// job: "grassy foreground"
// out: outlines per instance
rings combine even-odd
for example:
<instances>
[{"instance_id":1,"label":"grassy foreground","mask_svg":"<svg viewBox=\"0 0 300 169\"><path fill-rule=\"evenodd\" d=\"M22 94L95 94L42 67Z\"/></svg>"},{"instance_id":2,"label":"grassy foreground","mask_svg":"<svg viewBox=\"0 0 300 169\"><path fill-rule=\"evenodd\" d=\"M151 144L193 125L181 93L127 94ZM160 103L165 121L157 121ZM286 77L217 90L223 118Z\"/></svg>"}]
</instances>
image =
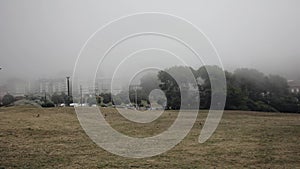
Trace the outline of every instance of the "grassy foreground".
<instances>
[{"instance_id":1,"label":"grassy foreground","mask_svg":"<svg viewBox=\"0 0 300 169\"><path fill-rule=\"evenodd\" d=\"M179 144L167 152L155 157L140 159L131 159L117 156L105 151L92 142L82 129L77 119L73 108L53 108L49 109L18 107L10 107L8 108L0 108L0 168L94 168L300 168L300 114L267 113L255 112L226 111L217 130L209 140L203 144L198 144L198 137L207 114L207 112L200 112L192 130L186 138ZM105 113L107 119L115 129L128 135L138 137L145 137L160 133L170 126L176 117L178 112L169 111L165 112L160 118L153 122L145 125L132 123L126 120L113 109L102 109Z\"/></svg>"}]
</instances>

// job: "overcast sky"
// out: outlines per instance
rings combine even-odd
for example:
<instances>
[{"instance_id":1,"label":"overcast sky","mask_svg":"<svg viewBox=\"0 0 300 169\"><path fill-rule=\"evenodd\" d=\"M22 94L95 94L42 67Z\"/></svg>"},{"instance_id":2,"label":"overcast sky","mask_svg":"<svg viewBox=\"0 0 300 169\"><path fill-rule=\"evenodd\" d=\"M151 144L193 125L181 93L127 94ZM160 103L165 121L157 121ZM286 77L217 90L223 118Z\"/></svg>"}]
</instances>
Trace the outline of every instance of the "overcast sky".
<instances>
[{"instance_id":1,"label":"overcast sky","mask_svg":"<svg viewBox=\"0 0 300 169\"><path fill-rule=\"evenodd\" d=\"M208 0L204 1L198 0L191 1L167 0L136 1L128 0L87 1L63 0L50 0L46 1L38 0L19 1L11 0L0 0L0 65L3 69L0 73L0 80L10 77L35 77L66 76L72 73L79 51L88 38L100 27L114 19L137 12L162 12L179 16L188 20L201 29L210 39L217 49L224 65L225 69L232 70L239 67L255 68L266 73L280 74L290 79L300 78L300 0L230 0L220 1Z\"/></svg>"}]
</instances>

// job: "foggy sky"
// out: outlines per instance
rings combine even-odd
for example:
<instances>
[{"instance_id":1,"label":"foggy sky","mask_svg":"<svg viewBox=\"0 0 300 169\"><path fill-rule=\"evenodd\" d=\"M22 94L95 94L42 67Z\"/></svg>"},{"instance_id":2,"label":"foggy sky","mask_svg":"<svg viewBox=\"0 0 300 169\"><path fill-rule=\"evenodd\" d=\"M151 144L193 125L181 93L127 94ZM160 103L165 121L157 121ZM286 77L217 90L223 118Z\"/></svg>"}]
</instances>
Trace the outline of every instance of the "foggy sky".
<instances>
[{"instance_id":1,"label":"foggy sky","mask_svg":"<svg viewBox=\"0 0 300 169\"><path fill-rule=\"evenodd\" d=\"M190 1L159 0L143 1L138 0L134 1L115 0L99 1L50 0L46 1L38 0L19 1L9 0L1 0L0 5L0 65L3 69L0 73L0 82L12 77L38 78L39 77L64 77L72 74L73 68L80 49L89 37L100 27L112 20L128 14L140 12L162 12L179 16L188 20L201 29L210 39L217 49L225 68L231 71L236 68L242 67L255 68L266 73L279 74L289 79L300 79L300 10L300 1L296 0L249 0L245 1L235 0L218 1L210 0L202 1L198 0Z\"/></svg>"}]
</instances>

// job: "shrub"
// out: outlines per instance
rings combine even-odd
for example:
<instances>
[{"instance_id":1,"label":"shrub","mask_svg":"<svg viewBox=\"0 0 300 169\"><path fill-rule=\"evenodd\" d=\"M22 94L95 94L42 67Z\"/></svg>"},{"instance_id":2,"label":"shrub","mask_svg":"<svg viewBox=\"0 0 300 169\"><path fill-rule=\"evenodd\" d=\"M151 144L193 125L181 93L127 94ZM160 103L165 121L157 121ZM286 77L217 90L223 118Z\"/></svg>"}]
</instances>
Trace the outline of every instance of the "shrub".
<instances>
[{"instance_id":1,"label":"shrub","mask_svg":"<svg viewBox=\"0 0 300 169\"><path fill-rule=\"evenodd\" d=\"M45 102L40 106L45 107L55 107L54 103L50 101L47 101Z\"/></svg>"},{"instance_id":2,"label":"shrub","mask_svg":"<svg viewBox=\"0 0 300 169\"><path fill-rule=\"evenodd\" d=\"M5 95L2 99L2 104L5 106L12 104L15 100L13 96L9 94Z\"/></svg>"}]
</instances>

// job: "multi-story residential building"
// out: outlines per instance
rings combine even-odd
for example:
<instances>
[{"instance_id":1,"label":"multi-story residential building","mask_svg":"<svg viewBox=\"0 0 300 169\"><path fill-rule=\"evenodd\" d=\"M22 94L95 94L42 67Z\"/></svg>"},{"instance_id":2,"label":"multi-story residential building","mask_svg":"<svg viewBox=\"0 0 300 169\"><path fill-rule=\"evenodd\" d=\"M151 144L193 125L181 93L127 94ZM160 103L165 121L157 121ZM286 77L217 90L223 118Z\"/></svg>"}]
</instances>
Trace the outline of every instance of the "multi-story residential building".
<instances>
[{"instance_id":1,"label":"multi-story residential building","mask_svg":"<svg viewBox=\"0 0 300 169\"><path fill-rule=\"evenodd\" d=\"M63 93L61 92L67 93L67 88L66 79L64 78L59 78L57 79L39 79L37 82L38 89L38 93L45 93L45 92L49 94L58 93Z\"/></svg>"}]
</instances>

